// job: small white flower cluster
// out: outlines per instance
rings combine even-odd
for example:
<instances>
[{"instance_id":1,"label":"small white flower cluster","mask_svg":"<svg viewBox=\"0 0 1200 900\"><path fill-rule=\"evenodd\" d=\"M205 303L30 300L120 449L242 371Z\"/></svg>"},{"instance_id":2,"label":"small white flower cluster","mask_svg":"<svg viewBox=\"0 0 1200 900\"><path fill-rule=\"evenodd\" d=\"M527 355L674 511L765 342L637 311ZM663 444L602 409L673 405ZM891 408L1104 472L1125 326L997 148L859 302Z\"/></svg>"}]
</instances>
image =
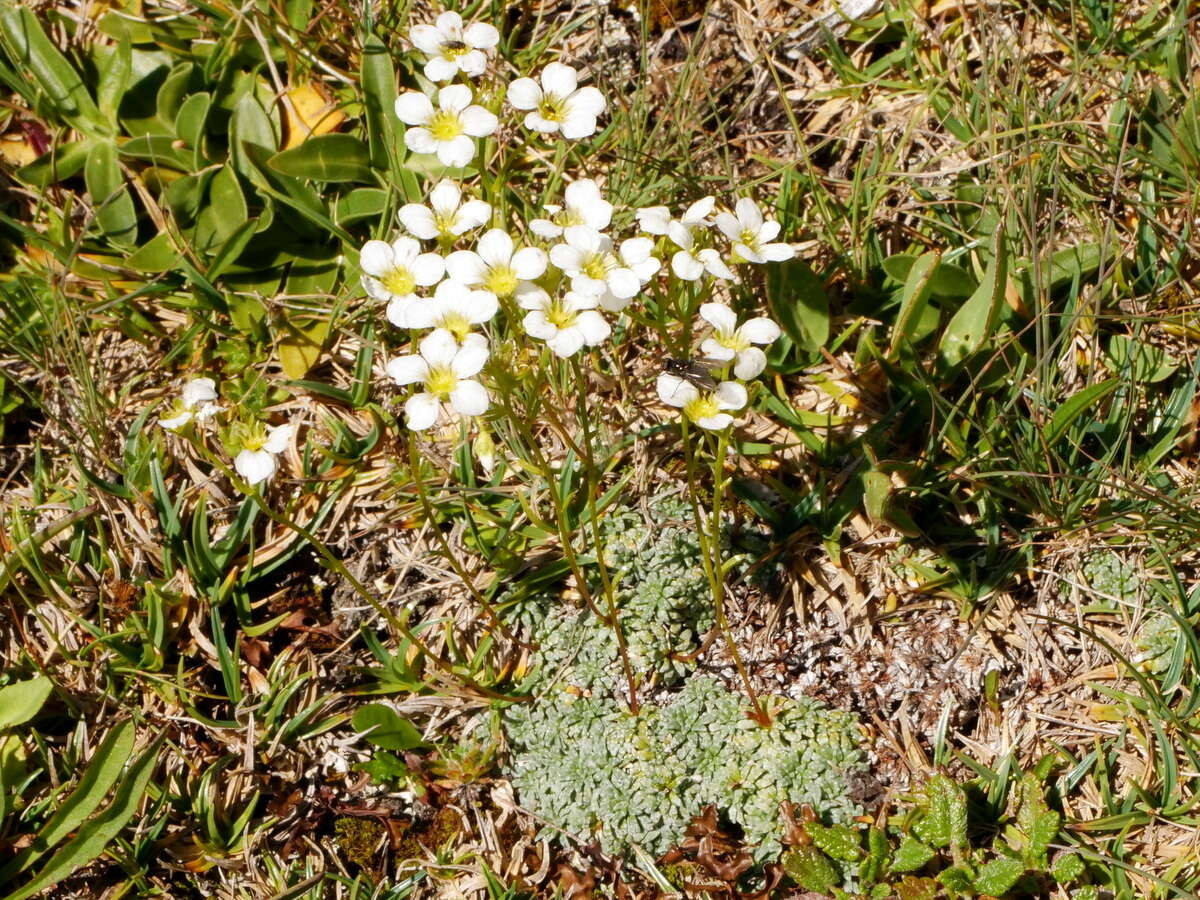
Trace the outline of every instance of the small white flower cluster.
<instances>
[{"instance_id":1,"label":"small white flower cluster","mask_svg":"<svg viewBox=\"0 0 1200 900\"><path fill-rule=\"evenodd\" d=\"M675 246L670 269L681 280L696 281L706 274L716 279L736 280L733 265L788 259L793 251L789 244L774 242L781 226L765 218L753 200L739 199L732 211L717 211L714 197L703 198L674 220L665 206L639 210L635 215L642 234L620 239L609 234L614 209L595 180L577 177L567 185L560 202L544 203L544 215L526 223L531 237L545 242L544 246L520 246L504 226L485 230L469 248L456 245L493 220L493 208L447 178L434 185L425 204L409 203L398 212L399 223L407 234L392 241L370 240L361 251L362 286L369 296L387 304L386 318L399 329L431 330L414 352L389 360L385 370L400 386L422 385L404 404L408 426L416 431L432 427L443 413L475 417L490 406L489 392L478 378L489 357L488 337L477 332L503 308L523 310L523 329L562 359L604 342L613 329L605 314L619 315L663 268L655 248L661 235ZM463 168L474 161L478 139L496 133L500 118L477 101L503 92L476 92L468 83L439 86L435 101L420 91L406 91L395 102L397 116L408 125L404 141L412 152L434 154L447 166ZM594 86L580 87L577 70L561 63L549 63L536 78L520 77L507 86L506 99L530 132L575 141L593 135L607 102ZM447 11L432 25L414 25L410 41L429 58L423 71L432 82L478 78L488 70L488 55L501 39L494 27L481 23L464 24L459 14ZM705 316L717 329L704 344L717 347L709 356L732 365L738 379L756 378L765 365L764 352L750 345L770 343L780 332L768 319L753 320L739 329L730 309L710 302ZM725 411L746 405L745 387L731 381L705 393L688 383L675 386L668 401L704 427L723 427L733 420ZM425 251L420 241L437 241L437 251Z\"/></svg>"},{"instance_id":2,"label":"small white flower cluster","mask_svg":"<svg viewBox=\"0 0 1200 900\"><path fill-rule=\"evenodd\" d=\"M252 486L269 479L277 470L276 457L287 449L296 431L296 425L289 423L266 427L256 422L249 425L234 422L231 431L236 437L234 444L240 448L234 460L235 471ZM199 376L184 383L178 398L167 415L159 419L159 426L173 432L179 432L193 422L201 425L225 410L217 401L218 397L215 379Z\"/></svg>"}]
</instances>

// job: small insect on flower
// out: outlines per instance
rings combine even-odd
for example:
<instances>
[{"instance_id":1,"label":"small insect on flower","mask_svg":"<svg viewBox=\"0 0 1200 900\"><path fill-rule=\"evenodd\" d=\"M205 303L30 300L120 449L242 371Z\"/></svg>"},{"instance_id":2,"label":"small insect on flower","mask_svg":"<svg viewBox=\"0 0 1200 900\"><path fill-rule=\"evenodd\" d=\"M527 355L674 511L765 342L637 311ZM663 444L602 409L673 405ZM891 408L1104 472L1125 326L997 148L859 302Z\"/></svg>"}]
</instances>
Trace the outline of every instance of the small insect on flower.
<instances>
[{"instance_id":1,"label":"small insect on flower","mask_svg":"<svg viewBox=\"0 0 1200 900\"><path fill-rule=\"evenodd\" d=\"M727 365L719 360L708 358L684 359L673 357L665 357L663 365L663 371L701 390L711 391L716 388L717 382L712 373Z\"/></svg>"}]
</instances>

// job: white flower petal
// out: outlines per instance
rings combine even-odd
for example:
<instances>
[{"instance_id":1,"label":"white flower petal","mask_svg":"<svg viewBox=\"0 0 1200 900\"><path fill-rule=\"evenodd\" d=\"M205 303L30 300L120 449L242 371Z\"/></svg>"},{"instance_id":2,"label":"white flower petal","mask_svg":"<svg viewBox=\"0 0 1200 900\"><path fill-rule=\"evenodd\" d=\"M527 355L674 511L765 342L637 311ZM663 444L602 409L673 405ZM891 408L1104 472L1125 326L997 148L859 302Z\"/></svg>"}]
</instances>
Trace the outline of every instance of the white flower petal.
<instances>
[{"instance_id":1,"label":"white flower petal","mask_svg":"<svg viewBox=\"0 0 1200 900\"><path fill-rule=\"evenodd\" d=\"M437 239L439 232L434 215L430 209L420 204L411 203L403 205L398 212L398 218L403 227L411 234L418 238L425 240Z\"/></svg>"},{"instance_id":2,"label":"white flower petal","mask_svg":"<svg viewBox=\"0 0 1200 900\"><path fill-rule=\"evenodd\" d=\"M387 320L398 328L407 329L420 329L432 327L436 319L436 305L430 301L418 299L414 294L403 297L394 298L387 304L386 313Z\"/></svg>"},{"instance_id":3,"label":"white flower petal","mask_svg":"<svg viewBox=\"0 0 1200 900\"><path fill-rule=\"evenodd\" d=\"M454 78L460 68L459 60L446 58L441 56L433 56L424 65L423 72L430 81L437 82L443 82Z\"/></svg>"},{"instance_id":4,"label":"white flower petal","mask_svg":"<svg viewBox=\"0 0 1200 900\"><path fill-rule=\"evenodd\" d=\"M711 213L715 205L715 196L706 196L690 205L681 218L683 225L696 226L707 224L705 220Z\"/></svg>"},{"instance_id":5,"label":"white flower petal","mask_svg":"<svg viewBox=\"0 0 1200 900\"><path fill-rule=\"evenodd\" d=\"M732 249L735 254L746 262L757 264L762 263L766 261L762 255L743 243L739 242L735 242Z\"/></svg>"},{"instance_id":6,"label":"white flower petal","mask_svg":"<svg viewBox=\"0 0 1200 900\"><path fill-rule=\"evenodd\" d=\"M439 160L446 166L460 168L469 165L474 157L476 149L474 139L464 134L445 142L440 142L437 147L436 152Z\"/></svg>"},{"instance_id":7,"label":"white flower petal","mask_svg":"<svg viewBox=\"0 0 1200 900\"><path fill-rule=\"evenodd\" d=\"M738 200L735 206L735 213L743 229L749 230L757 234L761 228L763 223L762 213L758 206L751 198L743 197Z\"/></svg>"},{"instance_id":8,"label":"white flower petal","mask_svg":"<svg viewBox=\"0 0 1200 900\"><path fill-rule=\"evenodd\" d=\"M234 465L238 474L252 486L268 479L276 472L277 464L274 455L264 450L254 450L242 449L235 458Z\"/></svg>"},{"instance_id":9,"label":"white flower petal","mask_svg":"<svg viewBox=\"0 0 1200 900\"><path fill-rule=\"evenodd\" d=\"M427 123L434 114L433 104L426 95L418 91L408 91L399 95L395 101L394 107L397 117L407 125L422 125Z\"/></svg>"},{"instance_id":10,"label":"white flower petal","mask_svg":"<svg viewBox=\"0 0 1200 900\"><path fill-rule=\"evenodd\" d=\"M407 354L390 359L386 365L386 372L397 384L401 386L424 381L429 375L429 367L427 363L422 357L412 354Z\"/></svg>"},{"instance_id":11,"label":"white flower petal","mask_svg":"<svg viewBox=\"0 0 1200 900\"><path fill-rule=\"evenodd\" d=\"M577 73L575 69L562 63L553 62L547 65L543 70L540 77L541 84L545 93L552 94L565 99L575 92L577 85Z\"/></svg>"},{"instance_id":12,"label":"white flower petal","mask_svg":"<svg viewBox=\"0 0 1200 900\"><path fill-rule=\"evenodd\" d=\"M495 27L488 23L476 22L466 27L463 32L463 40L471 47L478 49L489 49L499 44L500 34Z\"/></svg>"},{"instance_id":13,"label":"white flower petal","mask_svg":"<svg viewBox=\"0 0 1200 900\"><path fill-rule=\"evenodd\" d=\"M523 121L526 128L541 133L553 133L559 131L559 123L545 118L535 111L530 111L525 117Z\"/></svg>"},{"instance_id":14,"label":"white flower petal","mask_svg":"<svg viewBox=\"0 0 1200 900\"><path fill-rule=\"evenodd\" d=\"M583 264L586 255L578 248L564 243L555 245L549 250L549 258L551 263L560 270L567 273L574 273L579 271Z\"/></svg>"},{"instance_id":15,"label":"white flower petal","mask_svg":"<svg viewBox=\"0 0 1200 900\"><path fill-rule=\"evenodd\" d=\"M670 240L683 250L690 251L694 244L694 240L690 228L681 222L674 220L668 223L668 227L667 234Z\"/></svg>"},{"instance_id":16,"label":"white flower petal","mask_svg":"<svg viewBox=\"0 0 1200 900\"><path fill-rule=\"evenodd\" d=\"M436 210L447 213L457 209L461 201L462 193L460 187L452 179L441 179L431 190L428 199L431 207Z\"/></svg>"},{"instance_id":17,"label":"white flower petal","mask_svg":"<svg viewBox=\"0 0 1200 900\"><path fill-rule=\"evenodd\" d=\"M716 215L714 219L714 223L721 232L731 241L738 240L741 235L742 228L740 223L736 216L728 212L721 212Z\"/></svg>"},{"instance_id":18,"label":"white flower petal","mask_svg":"<svg viewBox=\"0 0 1200 900\"><path fill-rule=\"evenodd\" d=\"M700 349L704 356L710 359L726 362L734 359L736 355L736 351L732 348L722 343L715 338L710 337L703 340L700 346Z\"/></svg>"},{"instance_id":19,"label":"white flower petal","mask_svg":"<svg viewBox=\"0 0 1200 900\"><path fill-rule=\"evenodd\" d=\"M597 310L585 310L578 315L575 322L575 327L583 336L585 343L591 347L601 343L611 335L611 326Z\"/></svg>"},{"instance_id":20,"label":"white flower petal","mask_svg":"<svg viewBox=\"0 0 1200 900\"><path fill-rule=\"evenodd\" d=\"M659 270L662 265L658 259L652 257L644 261L632 264L630 267L637 276L642 284L648 283Z\"/></svg>"},{"instance_id":21,"label":"white flower petal","mask_svg":"<svg viewBox=\"0 0 1200 900\"><path fill-rule=\"evenodd\" d=\"M451 363L451 368L460 379L469 378L478 373L486 363L489 356L489 349L485 343L474 343L466 343L458 349Z\"/></svg>"},{"instance_id":22,"label":"white flower petal","mask_svg":"<svg viewBox=\"0 0 1200 900\"><path fill-rule=\"evenodd\" d=\"M721 303L706 303L701 305L699 312L700 316L708 322L713 325L719 335L726 336L733 335L737 328L737 316L731 308Z\"/></svg>"},{"instance_id":23,"label":"white flower petal","mask_svg":"<svg viewBox=\"0 0 1200 900\"><path fill-rule=\"evenodd\" d=\"M366 273L377 278L385 277L393 269L393 251L391 245L381 240L368 240L360 252L360 268Z\"/></svg>"},{"instance_id":24,"label":"white flower petal","mask_svg":"<svg viewBox=\"0 0 1200 900\"><path fill-rule=\"evenodd\" d=\"M654 245L651 239L643 237L637 237L624 240L620 246L620 257L627 265L632 266L645 261L649 259Z\"/></svg>"},{"instance_id":25,"label":"white flower petal","mask_svg":"<svg viewBox=\"0 0 1200 900\"><path fill-rule=\"evenodd\" d=\"M477 285L483 283L488 274L488 266L475 251L462 250L451 253L445 260L446 272L449 278L467 285Z\"/></svg>"},{"instance_id":26,"label":"white flower petal","mask_svg":"<svg viewBox=\"0 0 1200 900\"><path fill-rule=\"evenodd\" d=\"M698 391L696 387L687 381L675 375L664 372L658 375L656 382L656 388L660 399L666 404L677 407L682 407L698 397Z\"/></svg>"},{"instance_id":27,"label":"white flower petal","mask_svg":"<svg viewBox=\"0 0 1200 900\"><path fill-rule=\"evenodd\" d=\"M595 297L596 301L600 307L609 312L614 313L619 313L629 306L631 298L620 298L605 289Z\"/></svg>"},{"instance_id":28,"label":"white flower petal","mask_svg":"<svg viewBox=\"0 0 1200 900\"><path fill-rule=\"evenodd\" d=\"M579 89L570 99L571 115L584 114L593 118L597 117L605 111L607 106L606 100L597 88L590 86Z\"/></svg>"},{"instance_id":29,"label":"white flower petal","mask_svg":"<svg viewBox=\"0 0 1200 900\"><path fill-rule=\"evenodd\" d=\"M556 334L547 340L547 344L557 357L568 358L580 350L584 344L584 335L576 325L564 329L558 330Z\"/></svg>"},{"instance_id":30,"label":"white flower petal","mask_svg":"<svg viewBox=\"0 0 1200 900\"><path fill-rule=\"evenodd\" d=\"M461 38L463 30L463 24L461 16L458 12L452 11L445 11L437 16L435 20L437 30L442 34L443 38L452 40Z\"/></svg>"},{"instance_id":31,"label":"white flower petal","mask_svg":"<svg viewBox=\"0 0 1200 900\"><path fill-rule=\"evenodd\" d=\"M481 324L491 320L499 310L499 300L492 292L476 290L470 292L464 311L470 324Z\"/></svg>"},{"instance_id":32,"label":"white flower petal","mask_svg":"<svg viewBox=\"0 0 1200 900\"><path fill-rule=\"evenodd\" d=\"M434 26L426 24L420 24L412 27L409 33L410 40L417 49L428 55L440 54L444 38L442 32Z\"/></svg>"},{"instance_id":33,"label":"white flower petal","mask_svg":"<svg viewBox=\"0 0 1200 900\"><path fill-rule=\"evenodd\" d=\"M479 77L486 71L488 59L485 53L477 49L472 49L456 59L459 70L469 77Z\"/></svg>"},{"instance_id":34,"label":"white flower petal","mask_svg":"<svg viewBox=\"0 0 1200 900\"><path fill-rule=\"evenodd\" d=\"M438 92L438 105L442 110L458 112L463 112L471 103L474 97L469 86L461 84L455 84L440 88Z\"/></svg>"},{"instance_id":35,"label":"white flower petal","mask_svg":"<svg viewBox=\"0 0 1200 900\"><path fill-rule=\"evenodd\" d=\"M625 268L618 268L609 272L606 279L608 288L615 296L622 298L632 298L640 291L642 282L635 271Z\"/></svg>"},{"instance_id":36,"label":"white flower petal","mask_svg":"<svg viewBox=\"0 0 1200 900\"><path fill-rule=\"evenodd\" d=\"M679 250L672 256L671 263L672 270L677 277L686 281L696 281L702 276L705 270L703 264L686 250Z\"/></svg>"},{"instance_id":37,"label":"white flower petal","mask_svg":"<svg viewBox=\"0 0 1200 900\"><path fill-rule=\"evenodd\" d=\"M193 411L186 409L182 409L176 416L160 418L157 423L162 427L168 430L176 430L184 426L193 419Z\"/></svg>"},{"instance_id":38,"label":"white flower petal","mask_svg":"<svg viewBox=\"0 0 1200 900\"><path fill-rule=\"evenodd\" d=\"M456 340L449 332L442 329L437 329L429 334L420 342L419 349L421 357L426 361L431 369L435 368L451 366L459 350Z\"/></svg>"},{"instance_id":39,"label":"white flower petal","mask_svg":"<svg viewBox=\"0 0 1200 900\"><path fill-rule=\"evenodd\" d=\"M431 252L418 255L411 263L409 270L417 285L424 286L430 286L438 283L443 277L445 270L445 261L440 255Z\"/></svg>"},{"instance_id":40,"label":"white flower petal","mask_svg":"<svg viewBox=\"0 0 1200 900\"><path fill-rule=\"evenodd\" d=\"M543 94L541 87L532 78L522 77L511 82L507 88L506 97L509 104L518 110L531 110L536 109L542 100Z\"/></svg>"},{"instance_id":41,"label":"white flower petal","mask_svg":"<svg viewBox=\"0 0 1200 900\"><path fill-rule=\"evenodd\" d=\"M423 127L410 127L405 132L404 138L406 147L414 153L425 154L432 154L438 150L439 142L435 140L429 130Z\"/></svg>"},{"instance_id":42,"label":"white flower petal","mask_svg":"<svg viewBox=\"0 0 1200 900\"><path fill-rule=\"evenodd\" d=\"M774 262L779 262L789 260L793 258L795 254L795 250L792 245L785 243L769 243L760 246L761 255L764 260Z\"/></svg>"},{"instance_id":43,"label":"white flower petal","mask_svg":"<svg viewBox=\"0 0 1200 900\"><path fill-rule=\"evenodd\" d=\"M596 117L573 107L568 111L559 125L559 129L563 137L570 140L578 140L589 137L595 133L597 128L597 122Z\"/></svg>"},{"instance_id":44,"label":"white flower petal","mask_svg":"<svg viewBox=\"0 0 1200 900\"><path fill-rule=\"evenodd\" d=\"M496 115L481 106L473 105L462 111L460 119L464 132L473 137L483 137L493 134L498 126L498 119Z\"/></svg>"},{"instance_id":45,"label":"white flower petal","mask_svg":"<svg viewBox=\"0 0 1200 900\"><path fill-rule=\"evenodd\" d=\"M666 235L671 219L669 209L665 206L655 206L641 209L636 212L635 216L642 231L656 235Z\"/></svg>"},{"instance_id":46,"label":"white flower petal","mask_svg":"<svg viewBox=\"0 0 1200 900\"><path fill-rule=\"evenodd\" d=\"M262 448L270 453L277 454L284 452L290 443L297 427L289 422L276 426L268 427L267 436Z\"/></svg>"},{"instance_id":47,"label":"white flower petal","mask_svg":"<svg viewBox=\"0 0 1200 900\"><path fill-rule=\"evenodd\" d=\"M715 431L724 429L734 422L733 417L726 413L719 413L713 416L699 418L695 420L695 424L702 428Z\"/></svg>"},{"instance_id":48,"label":"white flower petal","mask_svg":"<svg viewBox=\"0 0 1200 900\"><path fill-rule=\"evenodd\" d=\"M765 353L757 347L752 347L738 352L737 359L733 371L735 376L739 379L747 381L758 377L765 370L767 361Z\"/></svg>"},{"instance_id":49,"label":"white flower petal","mask_svg":"<svg viewBox=\"0 0 1200 900\"><path fill-rule=\"evenodd\" d=\"M714 396L720 408L730 410L738 410L744 407L748 400L748 395L744 386L736 382L727 381L719 384L714 392Z\"/></svg>"},{"instance_id":50,"label":"white flower petal","mask_svg":"<svg viewBox=\"0 0 1200 900\"><path fill-rule=\"evenodd\" d=\"M769 220L764 222L758 232L757 237L758 241L762 244L772 242L780 232L781 226L779 222L775 220Z\"/></svg>"},{"instance_id":51,"label":"white flower petal","mask_svg":"<svg viewBox=\"0 0 1200 900\"><path fill-rule=\"evenodd\" d=\"M779 325L767 317L757 317L746 322L740 327L739 332L741 336L752 343L765 345L773 342L779 338L782 332Z\"/></svg>"},{"instance_id":52,"label":"white flower petal","mask_svg":"<svg viewBox=\"0 0 1200 900\"><path fill-rule=\"evenodd\" d=\"M726 264L717 250L710 248L700 250L696 257L703 263L706 270L715 277L727 280L736 280L736 275Z\"/></svg>"},{"instance_id":53,"label":"white flower petal","mask_svg":"<svg viewBox=\"0 0 1200 900\"><path fill-rule=\"evenodd\" d=\"M514 293L519 306L524 309L544 309L548 307L551 301L549 294L535 283L523 281L518 283Z\"/></svg>"},{"instance_id":54,"label":"white flower petal","mask_svg":"<svg viewBox=\"0 0 1200 900\"><path fill-rule=\"evenodd\" d=\"M546 270L548 261L547 254L541 248L527 247L519 250L511 256L511 266L514 273L521 280L530 281L540 277Z\"/></svg>"},{"instance_id":55,"label":"white flower petal","mask_svg":"<svg viewBox=\"0 0 1200 900\"><path fill-rule=\"evenodd\" d=\"M192 409L203 403L216 400L218 396L214 379L207 377L199 377L190 380L184 384L181 393L182 403L186 409Z\"/></svg>"},{"instance_id":56,"label":"white flower petal","mask_svg":"<svg viewBox=\"0 0 1200 900\"><path fill-rule=\"evenodd\" d=\"M522 324L527 334L539 340L550 340L558 331L558 327L549 321L544 310L540 309L533 309L522 319Z\"/></svg>"},{"instance_id":57,"label":"white flower petal","mask_svg":"<svg viewBox=\"0 0 1200 900\"><path fill-rule=\"evenodd\" d=\"M552 239L561 236L563 230L561 226L548 219L542 219L540 218L529 221L529 227L536 235L545 239Z\"/></svg>"},{"instance_id":58,"label":"white flower petal","mask_svg":"<svg viewBox=\"0 0 1200 900\"><path fill-rule=\"evenodd\" d=\"M494 228L484 233L478 240L475 251L484 263L490 268L509 264L513 256L513 242L511 237L504 229Z\"/></svg>"},{"instance_id":59,"label":"white flower petal","mask_svg":"<svg viewBox=\"0 0 1200 900\"><path fill-rule=\"evenodd\" d=\"M462 205L455 218L452 230L455 235L461 234L485 224L491 218L492 208L487 202L477 199L471 199Z\"/></svg>"},{"instance_id":60,"label":"white flower petal","mask_svg":"<svg viewBox=\"0 0 1200 900\"><path fill-rule=\"evenodd\" d=\"M413 395L405 402L405 411L408 427L412 430L425 430L432 426L437 420L440 409L440 402L437 397L429 393L422 392Z\"/></svg>"},{"instance_id":61,"label":"white flower petal","mask_svg":"<svg viewBox=\"0 0 1200 900\"><path fill-rule=\"evenodd\" d=\"M488 408L490 404L490 398L488 392L479 382L467 379L459 382L450 394L450 405L462 416L475 416L482 415Z\"/></svg>"}]
</instances>

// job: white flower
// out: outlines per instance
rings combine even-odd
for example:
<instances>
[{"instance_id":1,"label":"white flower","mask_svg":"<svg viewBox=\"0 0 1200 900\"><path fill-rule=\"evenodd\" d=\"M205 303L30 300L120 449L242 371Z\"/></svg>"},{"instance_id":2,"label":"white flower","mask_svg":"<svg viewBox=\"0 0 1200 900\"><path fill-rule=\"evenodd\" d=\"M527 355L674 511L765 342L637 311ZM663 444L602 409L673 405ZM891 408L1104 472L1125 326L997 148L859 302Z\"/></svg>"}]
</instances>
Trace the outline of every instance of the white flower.
<instances>
[{"instance_id":1,"label":"white flower","mask_svg":"<svg viewBox=\"0 0 1200 900\"><path fill-rule=\"evenodd\" d=\"M397 327L411 329L438 328L448 331L460 342L464 340L474 326L491 320L500 308L495 294L486 291L474 290L456 281L446 280L437 286L433 299L415 299L405 302L392 301L387 310L388 319Z\"/></svg>"},{"instance_id":2,"label":"white flower","mask_svg":"<svg viewBox=\"0 0 1200 900\"><path fill-rule=\"evenodd\" d=\"M484 201L472 198L462 203L462 193L458 185L447 179L439 182L431 191L428 198L429 206L416 203L405 204L398 212L398 219L408 232L418 239L431 240L441 237L452 238L485 224L491 217L492 207Z\"/></svg>"},{"instance_id":3,"label":"white flower","mask_svg":"<svg viewBox=\"0 0 1200 900\"><path fill-rule=\"evenodd\" d=\"M390 244L380 240L370 240L364 246L360 254L360 266L364 273L361 282L368 295L375 299L389 301L403 301L412 299L417 286L431 286L442 279L445 269L445 261L437 253L422 253L418 241L408 237L400 237Z\"/></svg>"},{"instance_id":4,"label":"white flower","mask_svg":"<svg viewBox=\"0 0 1200 900\"><path fill-rule=\"evenodd\" d=\"M464 29L461 16L456 12L445 12L437 17L435 25L422 24L414 26L410 32L410 40L419 50L431 57L424 66L424 76L435 82L450 81L459 71L472 78L483 74L487 65L487 56L485 52L498 45L500 34L494 26L484 23L473 23Z\"/></svg>"},{"instance_id":5,"label":"white flower","mask_svg":"<svg viewBox=\"0 0 1200 900\"><path fill-rule=\"evenodd\" d=\"M399 119L410 126L405 132L405 145L414 153L434 153L445 166L462 167L468 165L476 154L475 138L487 136L495 132L498 122L497 117L482 106L472 104L472 91L467 85L453 84L439 89L437 110L426 95L417 91L409 91L402 94L395 100L395 111Z\"/></svg>"},{"instance_id":6,"label":"white flower","mask_svg":"<svg viewBox=\"0 0 1200 900\"><path fill-rule=\"evenodd\" d=\"M773 219L764 221L762 213L756 203L749 198L742 198L737 201L734 213L722 212L715 217L715 225L731 241L735 259L753 263L789 260L795 255L794 247L785 243L770 243L779 233L781 225Z\"/></svg>"},{"instance_id":7,"label":"white flower","mask_svg":"<svg viewBox=\"0 0 1200 900\"><path fill-rule=\"evenodd\" d=\"M736 382L722 382L712 391L702 391L690 382L678 376L664 372L658 376L656 386L660 399L666 404L680 408L687 417L701 427L710 430L721 430L735 421L725 410L739 410L746 405L748 398L745 387Z\"/></svg>"},{"instance_id":8,"label":"white flower","mask_svg":"<svg viewBox=\"0 0 1200 900\"><path fill-rule=\"evenodd\" d=\"M187 381L182 388L180 401L176 403L172 410L172 415L159 419L159 425L169 430L177 430L194 420L198 422L203 421L220 411L221 407L215 401L219 398L213 378L201 377Z\"/></svg>"},{"instance_id":9,"label":"white flower","mask_svg":"<svg viewBox=\"0 0 1200 900\"><path fill-rule=\"evenodd\" d=\"M734 361L734 373L737 378L747 380L755 378L764 370L766 363L765 353L752 344L769 345L781 336L781 328L769 318L760 317L749 320L738 327L735 313L729 307L719 303L704 303L700 309L700 316L714 326L714 333L702 342L701 350L707 358L725 361Z\"/></svg>"},{"instance_id":10,"label":"white flower","mask_svg":"<svg viewBox=\"0 0 1200 900\"><path fill-rule=\"evenodd\" d=\"M555 238L561 236L565 228L576 225L585 225L601 232L610 225L613 208L612 204L604 200L595 181L590 179L582 179L569 184L564 193L564 205L546 204L545 209L550 218L532 220L529 224L532 231L543 238Z\"/></svg>"},{"instance_id":11,"label":"white flower","mask_svg":"<svg viewBox=\"0 0 1200 900\"><path fill-rule=\"evenodd\" d=\"M447 271L450 278L472 287L476 286L501 298L530 289L529 283L544 274L547 264L547 254L540 249L529 247L514 250L513 239L502 229L497 228L484 233L479 239L475 251L464 250L451 253L446 260Z\"/></svg>"},{"instance_id":12,"label":"white flower","mask_svg":"<svg viewBox=\"0 0 1200 900\"><path fill-rule=\"evenodd\" d=\"M508 86L507 101L516 109L529 111L524 120L525 126L531 130L546 133L560 132L566 139L580 139L592 135L596 129L596 118L606 110L606 101L595 87L577 88L577 71L571 67L560 63L549 63L540 74L540 85L530 77L517 78Z\"/></svg>"},{"instance_id":13,"label":"white flower","mask_svg":"<svg viewBox=\"0 0 1200 900\"><path fill-rule=\"evenodd\" d=\"M235 458L234 465L237 472L252 486L270 478L275 472L277 468L276 456L286 450L295 432L296 425L289 423L271 427L264 434L260 428L244 440L242 449Z\"/></svg>"},{"instance_id":14,"label":"white flower","mask_svg":"<svg viewBox=\"0 0 1200 900\"><path fill-rule=\"evenodd\" d=\"M650 255L654 243L649 238L632 238L622 242L618 253L614 252L612 240L594 229L583 225L569 226L564 231L564 242L550 249L550 262L572 278L572 288L579 293L603 298L603 308L619 311L659 269L660 261Z\"/></svg>"},{"instance_id":15,"label":"white flower","mask_svg":"<svg viewBox=\"0 0 1200 900\"><path fill-rule=\"evenodd\" d=\"M561 299L552 299L544 292L523 297L519 301L522 308L529 310L523 321L525 331L533 337L544 341L557 356L564 358L572 356L584 346L594 346L604 341L611 334L611 327L596 309L600 297L584 295L569 290Z\"/></svg>"},{"instance_id":16,"label":"white flower","mask_svg":"<svg viewBox=\"0 0 1200 900\"><path fill-rule=\"evenodd\" d=\"M443 406L448 405L453 412L463 416L480 415L487 410L490 400L487 390L473 376L480 372L489 355L487 340L481 335L469 334L460 346L448 331L438 329L426 336L419 345L419 355L408 354L394 358L386 364L387 374L401 386L421 382L426 390L412 395L404 404L409 428L413 430L425 430L435 423Z\"/></svg>"},{"instance_id":17,"label":"white flower","mask_svg":"<svg viewBox=\"0 0 1200 900\"><path fill-rule=\"evenodd\" d=\"M736 276L729 268L716 250L712 248L694 249L694 239L691 229L679 221L673 221L668 224L668 233L670 238L680 249L673 256L671 262L672 271L681 279L691 281L698 280L705 271L715 277L727 280L736 280Z\"/></svg>"},{"instance_id":18,"label":"white flower","mask_svg":"<svg viewBox=\"0 0 1200 900\"><path fill-rule=\"evenodd\" d=\"M668 207L664 206L654 206L638 210L635 215L641 230L649 234L660 235L667 235L672 221ZM708 227L712 224L707 218L715 206L715 197L707 196L690 205L677 222L686 227L689 231L697 227Z\"/></svg>"}]
</instances>

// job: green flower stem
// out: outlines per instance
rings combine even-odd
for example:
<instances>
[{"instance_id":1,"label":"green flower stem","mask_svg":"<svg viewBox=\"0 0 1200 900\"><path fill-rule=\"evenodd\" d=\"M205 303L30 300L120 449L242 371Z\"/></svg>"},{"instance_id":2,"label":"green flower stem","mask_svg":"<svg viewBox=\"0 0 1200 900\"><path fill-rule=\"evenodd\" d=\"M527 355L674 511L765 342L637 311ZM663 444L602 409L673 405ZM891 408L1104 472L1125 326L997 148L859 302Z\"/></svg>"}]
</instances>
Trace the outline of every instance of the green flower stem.
<instances>
[{"instance_id":1,"label":"green flower stem","mask_svg":"<svg viewBox=\"0 0 1200 900\"><path fill-rule=\"evenodd\" d=\"M639 709L635 677L629 660L626 640L619 622L619 613L613 584L604 559L604 541L598 526L598 517L595 501L595 492L599 488L593 448L593 438L587 401L586 377L577 355L571 357L571 370L574 374L577 400L577 416L583 432L582 457L585 468L585 484L589 526L604 595L608 609L608 621L614 632L628 685L631 710L635 716Z\"/></svg>"},{"instance_id":2,"label":"green flower stem","mask_svg":"<svg viewBox=\"0 0 1200 900\"><path fill-rule=\"evenodd\" d=\"M712 466L712 506L709 520L705 523L698 497L697 463L690 436L689 420L684 415L681 419L681 436L684 449L688 483L693 505L693 512L701 553L701 561L712 592L717 629L726 642L732 659L753 707L755 720L764 727L770 724L770 718L760 701L751 681L728 624L724 606L724 579L720 535L722 499L729 482L724 473L724 458L727 447L729 428L722 429L716 437L716 451Z\"/></svg>"}]
</instances>

